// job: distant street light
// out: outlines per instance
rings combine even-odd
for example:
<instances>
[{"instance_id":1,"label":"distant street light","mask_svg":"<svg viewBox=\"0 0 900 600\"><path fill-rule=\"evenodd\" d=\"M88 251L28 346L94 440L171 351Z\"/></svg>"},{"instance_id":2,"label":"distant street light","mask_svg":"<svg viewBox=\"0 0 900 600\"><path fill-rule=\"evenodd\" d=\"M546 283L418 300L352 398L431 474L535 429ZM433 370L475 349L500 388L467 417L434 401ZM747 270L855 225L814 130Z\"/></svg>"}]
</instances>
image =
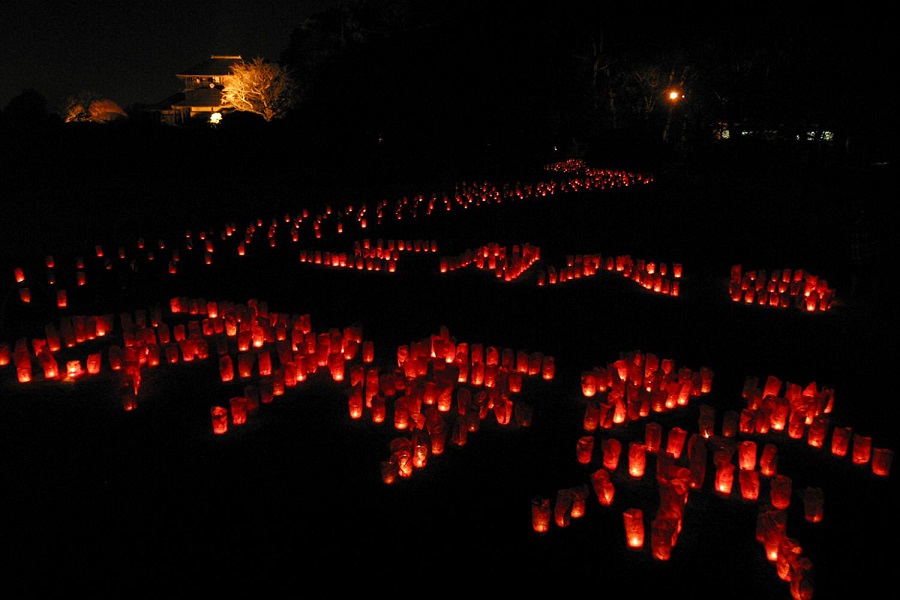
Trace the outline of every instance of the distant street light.
<instances>
[{"instance_id":1,"label":"distant street light","mask_svg":"<svg viewBox=\"0 0 900 600\"><path fill-rule=\"evenodd\" d=\"M669 106L666 124L663 133L663 141L668 143L674 108L685 97L683 92L677 88L670 88L666 93L666 97L669 101Z\"/></svg>"}]
</instances>

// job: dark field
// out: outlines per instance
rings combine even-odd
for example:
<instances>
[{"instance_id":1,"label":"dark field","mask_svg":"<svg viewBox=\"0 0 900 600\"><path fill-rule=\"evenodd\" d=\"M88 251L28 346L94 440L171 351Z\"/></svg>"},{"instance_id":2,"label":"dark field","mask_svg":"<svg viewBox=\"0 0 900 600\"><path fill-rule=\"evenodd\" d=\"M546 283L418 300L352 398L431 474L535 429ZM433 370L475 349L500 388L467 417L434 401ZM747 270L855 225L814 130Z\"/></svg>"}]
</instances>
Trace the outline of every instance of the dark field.
<instances>
[{"instance_id":1,"label":"dark field","mask_svg":"<svg viewBox=\"0 0 900 600\"><path fill-rule=\"evenodd\" d=\"M116 160L109 149L112 169L53 166L10 175L0 268L8 283L0 324L0 343L45 337L45 326L67 316L151 312L156 305L171 323L190 319L167 311L173 296L242 304L261 300L272 312L310 316L314 332L360 327L383 373L395 369L397 349L445 331L456 341L555 357L554 379L526 378L514 402L533 409L533 423L502 425L489 413L463 445L450 444L410 476L386 486L379 472L394 439L411 434L370 420L349 418L349 382L335 382L322 367L222 436L211 433L209 408L242 393L248 381L221 382L217 357L143 368L136 410L124 411L122 401L134 393L105 360L110 344L123 344L121 330L60 356L104 352L102 373L70 383L44 379L37 365L33 382L18 383L13 365L0 367L0 460L7 581L20 581L31 590L127 593L314 593L328 597L363 592L465 596L474 592L617 593L637 598L680 593L699 598L790 598L789 584L780 580L755 536L756 514L769 493L764 479L759 501L741 500L737 480L728 498L714 492L712 466L701 489L690 491L681 532L667 562L650 554L650 521L660 501L653 455L642 479L628 477L624 457L614 475L616 500L605 508L590 491L584 516L540 535L531 530L530 499L586 484L600 464L598 448L590 465L574 459L586 403L579 376L632 352L650 353L693 371L713 370L712 390L684 406L594 434L641 442L647 420L697 433L700 405L715 407L717 435L725 412L742 410L745 378L774 376L786 382L835 390L830 423L872 438L873 447L896 448L896 317L890 290L895 248L886 206L893 183L883 171L776 158L719 156L656 168L648 185L537 196L374 223L363 231L348 220L340 234L329 217L318 240L305 228L296 242L290 239L284 215L318 215L424 195L444 195L482 181L502 188L553 179L538 163L457 179L443 171L398 180L391 163L349 168L284 159L243 166L202 157L173 173L139 156ZM815 566L815 598L875 597L895 580L896 479L778 432L737 435L779 447L778 470L794 480L786 528ZM815 313L732 302L727 279L736 263L748 270L802 269L825 279L836 294L830 310ZM678 297L656 293L613 272L538 287L537 274L572 257L597 254L684 265ZM353 253L353 243L365 239L434 241L437 252L405 253L391 273L301 263L301 250ZM540 246L540 261L510 283L474 266L440 274L440 258L492 244ZM851 262L852 219L861 205L871 212L881 239L880 254L866 267ZM643 550L626 549L621 514L631 506L643 508L648 539ZM801 491L810 485L825 490L823 522L805 522ZM28 273L33 302L20 303L13 268ZM83 257L88 284L75 287L73 264ZM243 257L234 250L249 225L254 234ZM210 265L205 263L201 234L216 243ZM45 258L55 257L57 284L47 283ZM180 248L176 275L164 269L173 248ZM68 288L68 308L55 306L55 290ZM265 231L276 221L275 245L268 244ZM109 264L96 256L95 245L105 248ZM164 239L152 262L145 252ZM233 223L235 235L220 236Z\"/></svg>"}]
</instances>

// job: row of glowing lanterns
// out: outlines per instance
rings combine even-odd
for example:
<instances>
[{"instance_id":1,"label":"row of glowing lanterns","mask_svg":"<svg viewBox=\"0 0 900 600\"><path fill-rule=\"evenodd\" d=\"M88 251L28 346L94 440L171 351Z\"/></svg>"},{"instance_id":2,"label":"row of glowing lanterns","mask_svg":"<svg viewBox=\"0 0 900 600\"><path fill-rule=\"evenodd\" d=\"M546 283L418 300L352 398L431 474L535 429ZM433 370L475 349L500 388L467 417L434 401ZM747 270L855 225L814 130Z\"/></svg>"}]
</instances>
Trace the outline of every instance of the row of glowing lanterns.
<instances>
[{"instance_id":1,"label":"row of glowing lanterns","mask_svg":"<svg viewBox=\"0 0 900 600\"><path fill-rule=\"evenodd\" d=\"M245 306L176 298L170 302L171 314L198 316L169 330L160 313L121 315L124 345L109 344L109 369L125 373L134 391L123 400L125 410L136 409L142 367L209 359L212 339L223 381L245 380L244 393L211 408L213 433L220 435L243 423L263 405L323 367L337 383L349 378L348 413L358 420L369 410L373 424L388 420L387 399L393 400L393 428L411 433L392 440L389 458L381 462L382 478L387 485L427 465L428 456L441 455L446 438L459 446L490 415L501 425L530 426L532 410L526 405L512 400L526 377L552 379L555 367L551 356L476 345L454 344L445 332L398 350L396 369L385 372L373 365L374 349L355 329L314 333L307 315L289 318L252 301ZM589 377L581 378L584 397L607 396L606 402L588 402L584 423L586 432L614 428L650 414L686 406L688 399L710 391L711 370L674 370L670 361L662 360L654 371L654 356L644 355L643 377L636 378L633 354L624 366L621 359L606 369L595 369L593 393ZM570 183L502 188L485 184L460 187L453 199L404 198L391 213L398 219L488 203L650 182L647 178L598 171ZM58 332L48 324L46 340L31 340L31 350L47 379L73 380L100 372L101 353L89 353L84 369L79 361L68 361L64 376L55 362L56 351L109 335L115 326L112 315L61 317ZM619 256L581 255L568 258L566 266L539 274L539 285L559 283L614 270L652 290L677 295L682 265L675 263L668 281L668 265ZM739 416L726 412L722 437L783 430L785 422L792 438L807 430L810 445L823 444L828 422L820 414L800 428L794 420L780 421L784 404L776 394L748 394L748 406ZM769 281L763 271L742 274L738 265L731 271L744 303L764 304L759 293L817 295L828 302L804 305L808 311L829 306L834 295L825 282L798 270L773 271ZM299 262L373 270L369 265L396 263L400 251L437 252L436 241L356 242L352 258L339 252L303 251ZM492 243L461 256L441 258L441 272L472 264L508 281L518 276L540 259L540 248L526 244L508 249ZM628 445L629 477L643 477L641 462L649 450L669 471L659 493L687 501L684 482L691 488L690 470L678 469L674 450L682 430L672 429L665 453L660 451L657 425L648 422L645 442ZM791 484L788 477L773 471L778 447L767 443L760 459L760 471L748 467L747 445L741 444L738 478L742 497L748 501L759 496L759 475L770 479L772 508L785 501L774 497ZM888 476L893 452L871 446L871 439L836 426L832 434L832 455L844 456L850 446L854 464L871 464L873 474ZM666 560L675 542L681 521L662 519L661 512L651 525L653 556ZM590 476L600 504L612 504L612 459L616 438L603 439L604 466ZM29 342L21 338L12 350L0 343L0 365L15 363L19 382L31 381ZM583 513L584 485L561 493L553 513L559 526ZM267 228L260 219L245 229L236 254L244 255L258 232L265 232L267 247L275 246L276 219ZM717 447L715 492L729 496L735 468ZM704 456L702 440L713 439L709 411L701 409L700 433L688 445L688 455ZM350 207L344 211L327 210L312 223L317 240L322 237L322 226L329 218L338 217L337 233L343 233L343 221L355 211ZM211 233L198 233L207 266L218 249ZM583 464L591 464L592 443L587 435L577 441L577 458ZM300 241L299 227L309 215L306 211L296 218L285 215L293 242ZM810 488L810 514L821 520L821 494ZM640 534L625 527L628 547L643 547L643 519ZM30 300L23 270L16 268L15 277L22 301ZM811 593L811 567L805 576L793 575L791 587L804 587ZM83 259L76 259L76 286L88 283ZM533 521L535 531L546 531L542 499ZM55 261L46 257L48 284L56 285ZM182 255L172 248L167 270L174 274ZM94 250L106 270L114 266L99 244ZM224 241L237 234L237 227L229 226L217 235ZM67 308L65 289L58 289L57 307ZM779 555L770 538L765 550L772 561ZM357 221L365 229L368 209L362 206ZM186 251L194 251L196 239L187 233ZM641 509L626 509L633 526ZM238 351L233 358L227 340L234 338ZM796 551L795 566L809 561ZM167 243L158 239L157 250L166 251ZM127 253L121 246L117 258L125 261ZM386 203L376 211L381 223ZM151 248L145 257L152 262L156 255ZM676 515L676 502L665 504ZM272 343L274 357L265 347Z\"/></svg>"},{"instance_id":2,"label":"row of glowing lanterns","mask_svg":"<svg viewBox=\"0 0 900 600\"><path fill-rule=\"evenodd\" d=\"M834 405L834 390L811 383L804 387L770 375L760 387L759 377L747 376L742 393L747 405L741 413L730 409L723 414L720 436L715 434L716 412L713 406L700 404L696 434L675 425L666 432L655 420L645 423L643 440L624 443L612 434L619 426L667 409L686 406L690 399L710 392L713 374L708 368L676 370L672 361L649 353L627 352L614 362L582 373L581 389L584 399L583 434L575 442L575 459L589 468L588 483L559 489L555 498L537 495L531 499L532 529L544 535L555 525L563 529L586 513L592 489L598 506L610 508L615 497L615 477L644 478L648 454L655 457L660 506L649 522L650 552L655 560L669 561L681 530L683 512L691 491L703 488L710 451L714 468L713 493L731 499L736 478L741 501L759 502L756 537L767 559L775 565L777 577L787 582L794 600L810 600L814 593L813 563L796 538L787 535L787 516L794 491L792 477L778 471L778 447L773 436L786 430L791 439L806 437L811 448L824 448L829 427L828 416ZM851 427L836 426L831 430L830 455L841 459L849 454L853 465L870 468L872 475L885 479L890 473L894 451L884 447L873 447L872 437L855 433ZM622 512L626 548L642 551L646 542L645 518L641 507L627 507ZM824 513L824 489L810 485L796 492L803 503L803 516L808 523L821 523ZM621 456L625 455L625 475L618 474ZM768 494L763 494L761 482L768 481Z\"/></svg>"},{"instance_id":3,"label":"row of glowing lanterns","mask_svg":"<svg viewBox=\"0 0 900 600\"><path fill-rule=\"evenodd\" d=\"M228 223L218 232L199 231L196 235L186 231L183 250L190 252L201 249L204 264L211 265L217 252L222 252L215 240L236 240L236 255L243 256L257 237L264 238L255 244L275 248L282 221L287 228L290 241L295 244L305 239L301 227L310 226L314 239L321 240L326 229L341 235L345 232L345 223L356 223L360 230L366 230L373 214L379 226L389 217L397 221L441 214L456 208L464 210L516 201L549 198L557 194L610 189L653 183L652 177L620 170L590 168L581 160L572 160L544 166L548 173L565 173L566 177L534 183L496 184L489 182L463 182L455 184L453 193L407 196L392 201L382 200L372 209L365 203L334 209L328 204L321 213L311 216L307 208L294 215L287 213L281 219L257 220L248 224L241 230L233 223ZM307 248L299 250L299 262L325 266L394 272L400 252L407 250L417 252L437 252L436 242L425 240L398 240L395 245L392 240L381 256L365 253L359 242L355 242L353 253ZM183 248L169 248L170 244L161 238L156 240L155 246L146 244L144 238L138 238L137 247L144 255L132 257L124 246L119 246L116 258L135 271L141 258L149 263L163 263L169 275L179 274ZM68 306L67 287L58 285L54 257L46 256L47 283L55 287L56 303L60 309ZM16 268L14 273L22 303L31 303L31 290L25 279L24 269ZM115 259L99 243L93 250L105 271L113 268ZM87 282L84 258L78 256L75 267L75 287L84 287ZM364 240L365 246L369 247L369 240Z\"/></svg>"},{"instance_id":4,"label":"row of glowing lanterns","mask_svg":"<svg viewBox=\"0 0 900 600\"><path fill-rule=\"evenodd\" d=\"M739 264L732 265L728 285L729 297L735 302L780 308L796 307L809 312L826 311L832 308L835 298L835 290L829 287L827 280L802 269L773 269L767 278L766 269L746 270Z\"/></svg>"},{"instance_id":5,"label":"row of glowing lanterns","mask_svg":"<svg viewBox=\"0 0 900 600\"><path fill-rule=\"evenodd\" d=\"M735 302L781 308L797 307L808 312L825 311L833 307L835 292L825 280L802 269L774 269L770 279L765 279L765 269L743 272L741 265L732 265L728 288L730 297ZM536 274L537 286L553 285L594 276L603 272L616 273L648 290L665 295L679 296L683 270L682 264L651 261L629 255L605 256L598 254L567 256L566 264L560 268L550 265ZM437 242L433 240L388 240L386 247L380 239L375 247L367 239L355 242L354 253L307 249L299 251L299 263L321 266L394 273L402 252L437 253ZM445 273L469 267L493 273L497 278L507 282L516 280L541 259L541 247L526 243L508 248L494 242L453 256L440 256L439 271ZM14 276L21 302L27 304L31 302L31 290L27 284L24 269L15 267ZM82 257L76 260L75 280L77 288L87 285L87 274ZM54 257L46 256L47 284L57 286L57 275ZM68 307L68 294L66 288L56 288L56 306L61 309ZM166 271L173 275L177 273L182 254L175 249ZM207 240L203 263L211 266L213 253L211 240ZM247 244L241 243L238 256L246 255ZM95 251L98 258L106 257L102 247L98 246ZM106 259L103 267L109 271L114 265ZM120 247L119 256L124 258L125 252ZM130 267L135 269L136 263L132 260Z\"/></svg>"},{"instance_id":6,"label":"row of glowing lanterns","mask_svg":"<svg viewBox=\"0 0 900 600\"><path fill-rule=\"evenodd\" d=\"M284 385L296 384L319 367L327 367L334 382L344 381L345 362L356 359L358 350L363 364L350 367L351 390L347 406L352 419L362 418L364 410L371 410L373 423L384 422L387 412L386 399L394 398L394 428L413 432L391 442L391 457L380 464L385 483L391 483L426 465L429 456L441 455L448 430L446 417L454 409L459 417L449 428L451 442L464 446L466 434L478 430L478 422L492 414L499 425L530 425L531 412L511 401L526 375L552 380L555 368L551 356L477 344L457 344L446 331L397 350L397 371L383 374L376 367L364 368L374 359L374 346L354 327L315 334L308 315L292 316L269 312L265 304L252 301L245 306L174 297L170 302L171 313L206 317L174 325L172 340L183 342L218 335L221 381L230 382L234 376L224 339L235 338L238 348L238 377L249 381L256 375L269 384L257 387L270 392L230 398L229 405L212 407L213 433L225 434L229 423L240 426L263 403L284 392ZM730 410L724 415L721 439L713 435L714 409L701 404L698 432L687 441L689 462L686 468L677 467L688 432L676 427L671 430L663 453L662 428L654 422L646 425L644 442L628 444L628 476L643 477L648 452L657 455L658 476L667 481L686 475L689 489L701 488L706 466L706 439L714 439L715 492L729 497L737 467L741 498L751 501L760 498L760 476L770 478L770 506L783 511L790 504L791 479L777 470L777 445L765 444L756 471L756 442L747 439L737 444L737 466L731 460L736 447L721 442L740 433L750 435L782 431L787 424L798 422L791 415L803 414L810 446L822 447L834 391L787 383L781 396L781 381L771 375L760 389L757 379L748 377L742 392L749 406L739 415ZM713 375L710 369L676 369L673 361L650 354L627 353L611 364L582 373L581 392L589 400L584 419L585 432L606 429L665 410L686 406L690 398L710 393ZM111 345L108 358L112 371L132 366L131 377L144 365L155 366L151 342L168 340L168 327L158 310L149 315L139 310L133 319L121 314L125 353ZM893 452L885 448L872 448L871 438L853 433L849 427L835 427L832 434L832 455L845 456L850 446L853 464L870 464L874 475L888 476ZM62 337L49 325L47 340L32 340L36 355L45 357L76 340L88 341L109 334L113 324L109 315L60 326ZM613 479L622 449L616 437L602 438L603 467L590 474L600 505L611 505L614 495ZM681 522L657 522L651 523L651 549L655 558L667 560L676 541ZM567 526L570 519L583 514L583 494L568 490L560 494L554 513L556 525ZM816 523L822 519L823 493L816 487L802 491L808 520ZM274 373L271 355L259 349L290 340L279 348L281 367L307 365L286 379L268 377ZM784 528L763 533L767 556L775 562L786 535ZM587 466L592 460L594 437L586 435L576 441L576 458ZM535 531L547 531L546 502L541 501L532 518ZM631 548L643 547L643 531L626 529L626 541ZM183 360L206 359L208 353L184 353ZM625 510L632 529L640 509ZM811 582L808 557L803 563L807 591ZM17 366L27 347L20 341L16 347ZM661 491L686 502L686 497L664 486ZM664 392L665 401L652 402L653 392ZM485 386L473 395L465 383ZM787 428L791 437L801 437L802 429ZM607 400L592 410L598 395L605 395ZM134 384L135 397L139 386L139 375ZM97 359L88 362L96 372ZM667 516L681 501L668 507ZM0 363L8 355L0 350Z\"/></svg>"},{"instance_id":7,"label":"row of glowing lanterns","mask_svg":"<svg viewBox=\"0 0 900 600\"><path fill-rule=\"evenodd\" d=\"M386 212L398 219L434 214L437 206L468 208L523 199L552 196L557 193L614 188L640 183L649 184L653 178L621 171L588 168L583 162L577 161L562 169L571 176L567 180L499 186L485 182L456 184L452 198L445 195L440 200L434 193L428 198L422 195L397 200L391 210L388 201L379 202L375 212L380 224ZM354 254L316 250L301 250L299 262L320 265L393 272L401 252L437 252L437 242L432 240L389 240L386 248L380 239L374 246L367 239L354 244ZM244 256L259 232L265 236L264 246L275 247L279 221L273 218L267 226L261 218L245 226L243 233L233 224L227 224L218 234L200 231L195 238L189 230L185 237L185 252L203 249L203 263L210 266L217 251L216 236L223 241L237 239L237 256ZM60 344L53 325L49 325L47 340L31 340L32 350L46 379L64 378L72 380L85 374L92 375L99 373L99 357L96 352L88 356L84 365L76 360L68 362L63 373L54 355ZM208 356L208 345L196 336L185 336L176 331L174 343L169 343L167 332L161 332L162 339L151 341L147 359L152 366L162 361L177 362L179 354L186 361ZM343 233L343 221L358 221L364 230L369 208L364 204L355 208L351 205L337 211L328 206L311 220L316 240L321 238L324 224L330 219L337 219L336 233ZM70 328L78 342L104 336L112 328L109 316L93 317L77 315L70 320L60 322L64 333ZM29 382L33 377L28 340L17 340L13 352L6 343L0 343L0 362L7 364L15 357L18 381ZM163 239L157 239L155 246L148 246L141 237L136 243L148 263L156 262L163 252L169 252L168 260L162 259L169 274L178 274L183 249L173 248ZM53 288L57 309L69 309L69 291L58 284L56 259L50 254L45 259L47 284ZM300 241L300 226L309 221L309 212L304 209L296 217L286 213L283 220L289 226L292 243ZM15 267L14 276L21 302L29 305L32 299L24 268ZM75 257L75 284L79 289L89 284L84 257ZM103 270L112 270L115 264L102 245L96 244L93 251ZM116 256L133 270L138 268L137 258L129 256L124 246L119 246ZM112 345L111 362L118 371L118 346ZM547 165L547 172L561 172L557 165ZM139 378L132 368L136 388ZM84 332L93 325L94 333ZM223 374L229 366L222 364Z\"/></svg>"},{"instance_id":8,"label":"row of glowing lanterns","mask_svg":"<svg viewBox=\"0 0 900 600\"><path fill-rule=\"evenodd\" d=\"M470 208L513 200L542 198L556 194L653 183L652 177L620 171L589 168L578 158L544 166L547 172L568 174L568 180L499 186L485 182L457 184L452 198L420 195L395 201L393 209L388 211L397 220L435 214L435 206ZM741 265L733 265L728 289L732 300L752 304L783 307L798 306L810 312L830 309L835 294L825 280L799 269L774 269L771 280L766 280L764 269L742 272ZM625 255L583 254L568 257L564 266L549 265L536 273L537 286L552 285L593 276L604 271L617 273L656 293L679 296L682 273L682 263L669 264ZM353 252L304 248L298 251L298 262L312 265L394 273L402 252L438 252L437 241L431 240L379 240L374 246L369 239L354 241ZM541 259L540 248L531 244L513 245L510 250L496 242L452 256L440 256L438 270L442 273L473 265L507 282L517 279ZM258 235L265 238L255 244L271 248L276 246L280 221L257 219L240 231L234 223L228 224L217 233L201 231L195 237L189 230L185 236L185 251L190 252L202 247L203 264L212 265L216 252L222 252L213 238L219 237L221 241L236 240L236 254L244 257ZM328 207L311 219L308 210L283 216L292 244L301 241L301 225L311 222L315 240L322 240L324 223L336 218L335 233L344 234L344 220L359 222L360 229L367 229L369 209L366 205L351 205L338 210ZM158 252L169 251L165 267L169 275L177 275L182 258L181 248L171 248L162 238L150 249L142 237L136 242L147 262L157 262ZM68 295L66 287L58 286L55 258L46 256L47 284L55 287L57 308L68 308ZM18 266L14 273L20 299L24 303L31 303L31 289L26 283L24 270ZM82 288L87 282L84 258L76 257L75 285ZM93 250L105 270L111 270L114 265L103 246L98 243ZM137 258L129 258L125 246L118 246L117 258L133 270L138 268ZM389 202L381 201L376 209L378 225L382 223Z\"/></svg>"}]
</instances>

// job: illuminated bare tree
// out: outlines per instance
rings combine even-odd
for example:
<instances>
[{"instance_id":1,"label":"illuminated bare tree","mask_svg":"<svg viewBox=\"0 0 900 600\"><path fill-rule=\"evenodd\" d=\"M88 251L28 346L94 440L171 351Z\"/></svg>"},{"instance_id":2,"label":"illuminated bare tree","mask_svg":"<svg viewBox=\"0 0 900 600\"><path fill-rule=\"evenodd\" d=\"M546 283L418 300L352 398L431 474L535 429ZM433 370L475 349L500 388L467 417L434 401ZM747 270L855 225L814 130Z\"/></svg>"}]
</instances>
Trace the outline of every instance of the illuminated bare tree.
<instances>
[{"instance_id":1,"label":"illuminated bare tree","mask_svg":"<svg viewBox=\"0 0 900 600\"><path fill-rule=\"evenodd\" d=\"M107 99L101 99L93 102L88 109L91 121L104 123L113 121L122 118L127 118L125 111L114 101Z\"/></svg>"},{"instance_id":2,"label":"illuminated bare tree","mask_svg":"<svg viewBox=\"0 0 900 600\"><path fill-rule=\"evenodd\" d=\"M295 99L296 83L288 70L278 64L267 62L261 58L256 58L249 62L239 62L232 66L230 75L224 77L221 104L233 106L236 110L260 114L267 122L285 116L288 109L292 107Z\"/></svg>"},{"instance_id":3,"label":"illuminated bare tree","mask_svg":"<svg viewBox=\"0 0 900 600\"><path fill-rule=\"evenodd\" d=\"M127 118L127 114L116 102L89 91L83 91L68 98L65 107L65 122L83 122L106 123L119 119Z\"/></svg>"}]
</instances>

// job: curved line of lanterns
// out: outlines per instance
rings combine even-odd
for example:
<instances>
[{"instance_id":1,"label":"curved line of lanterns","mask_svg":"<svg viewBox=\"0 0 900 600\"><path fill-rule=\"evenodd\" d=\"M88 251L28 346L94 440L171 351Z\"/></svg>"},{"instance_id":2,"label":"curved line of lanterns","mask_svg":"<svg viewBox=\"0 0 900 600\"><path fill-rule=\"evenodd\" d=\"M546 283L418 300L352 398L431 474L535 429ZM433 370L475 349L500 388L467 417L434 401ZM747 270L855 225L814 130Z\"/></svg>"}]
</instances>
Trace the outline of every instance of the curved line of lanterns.
<instances>
[{"instance_id":1,"label":"curved line of lanterns","mask_svg":"<svg viewBox=\"0 0 900 600\"><path fill-rule=\"evenodd\" d=\"M62 354L99 340L107 340L106 363L129 391L122 396L125 411L137 409L142 369L217 358L221 382L244 382L242 393L210 407L213 434L220 435L244 424L264 406L321 371L346 390L348 418L392 426L398 433L379 467L385 485L409 477L442 453L447 442L461 447L488 417L502 427L530 427L533 409L517 398L526 380L553 380L555 359L542 353L456 340L446 329L396 349L396 361L389 368L375 364L374 341L365 339L360 326L316 332L310 316L271 311L266 302L254 299L241 303L174 296L167 306L115 315L60 314L57 321L46 324L43 337L0 343L0 367L13 364L19 384L38 380L70 382L102 373L102 350L59 363ZM810 448L830 447L831 455L868 468L875 476L888 478L894 453L847 426L829 425L835 392L812 383L802 386L770 376L761 387L758 378L748 376L742 394L747 408L722 414L720 434L715 434L716 409L702 403L695 433L675 426L665 433L652 415L680 409L711 391L713 374L710 368L689 369L646 352L632 351L603 366L581 373L581 391L585 404L582 435L575 441L575 460L591 468L584 483L559 490L555 498L532 497L532 530L542 534L583 517L592 490L600 507L613 505L616 480L644 477L647 453L655 457L660 506L649 523L651 556L668 561L682 527L681 515L692 491L703 490L709 453L714 467L712 493L732 498L736 472L740 499L759 503L756 537L794 598L808 600L813 594L812 564L797 540L788 536L786 518L793 491L791 478L777 469L778 446L775 440L763 444L738 436L769 436L786 431L791 440L806 438ZM547 171L570 177L532 185L459 184L453 194L405 197L396 202L326 211L310 219L308 211L283 217L291 243L299 244L308 225L318 241L329 228L340 236L353 223L361 230L390 218L402 220L493 204L583 191L652 183L652 178L616 171L590 169L578 160L548 165ZM491 273L500 281L511 282L541 263L541 247L526 243L508 248L492 242L453 256L440 256L435 240L363 240L355 241L351 252L306 248L298 251L299 264L393 273L405 253L437 254L440 274L470 266ZM797 307L809 312L831 309L836 296L825 280L800 269L749 270L733 265L728 288L731 301L770 307ZM538 286L555 285L608 272L622 275L650 291L676 297L681 283L682 264L597 254L570 255L562 267L547 265L534 276ZM201 249L204 265L211 265L226 241L236 242L233 252L242 257L253 247L276 247L281 223L259 219L240 232L233 223L216 233L185 234L184 253ZM183 254L160 239L149 248L141 238L137 246L144 256L131 258L122 245L111 259L100 244L93 251L101 269L137 269L139 261L160 263L169 275L179 274ZM639 506L622 510L626 547L637 550L645 548L645 518ZM824 492L810 485L799 492L807 522L822 521ZM46 282L55 292L55 307L69 312L67 290L59 285L55 258L45 256ZM643 440L624 443L613 433L639 420L646 420ZM24 269L17 267L13 275L21 303L33 301ZM76 257L74 279L76 287L89 285L86 261ZM595 451L599 447L602 460L597 467ZM768 499L760 487L768 481Z\"/></svg>"}]
</instances>

